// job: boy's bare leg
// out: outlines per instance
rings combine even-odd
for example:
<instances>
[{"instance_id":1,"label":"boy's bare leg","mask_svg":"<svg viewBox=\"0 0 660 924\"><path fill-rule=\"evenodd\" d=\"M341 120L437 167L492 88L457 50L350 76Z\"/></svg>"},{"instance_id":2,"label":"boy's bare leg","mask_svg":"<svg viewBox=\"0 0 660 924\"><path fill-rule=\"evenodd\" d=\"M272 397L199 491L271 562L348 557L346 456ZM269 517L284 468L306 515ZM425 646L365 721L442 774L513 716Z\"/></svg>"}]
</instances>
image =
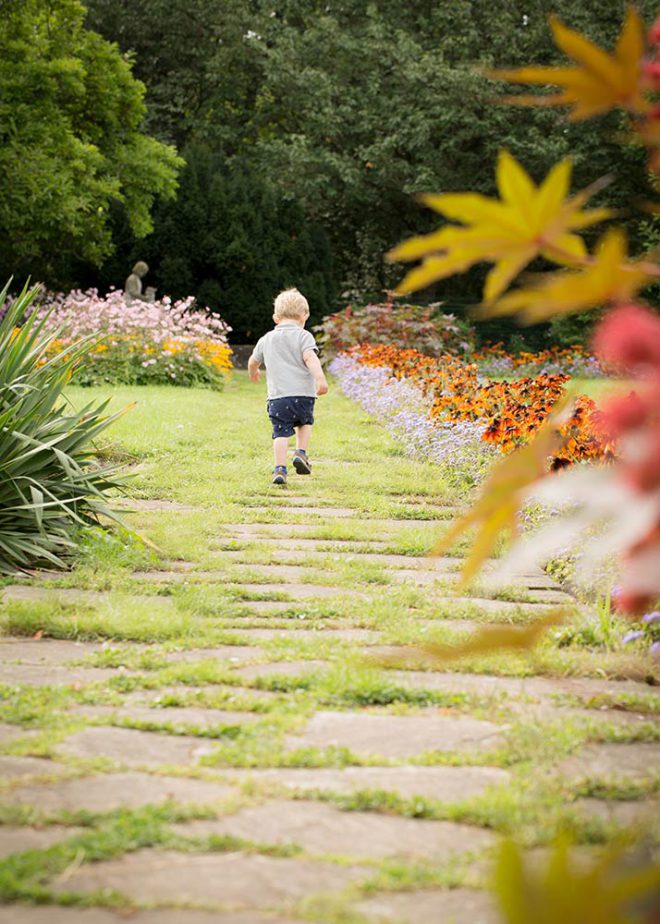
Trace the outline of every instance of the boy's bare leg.
<instances>
[{"instance_id":1,"label":"boy's bare leg","mask_svg":"<svg viewBox=\"0 0 660 924\"><path fill-rule=\"evenodd\" d=\"M288 437L278 437L273 440L274 458L275 466L286 466L288 449Z\"/></svg>"},{"instance_id":2,"label":"boy's bare leg","mask_svg":"<svg viewBox=\"0 0 660 924\"><path fill-rule=\"evenodd\" d=\"M296 449L301 449L306 452L308 447L311 435L311 425L302 425L296 428Z\"/></svg>"}]
</instances>

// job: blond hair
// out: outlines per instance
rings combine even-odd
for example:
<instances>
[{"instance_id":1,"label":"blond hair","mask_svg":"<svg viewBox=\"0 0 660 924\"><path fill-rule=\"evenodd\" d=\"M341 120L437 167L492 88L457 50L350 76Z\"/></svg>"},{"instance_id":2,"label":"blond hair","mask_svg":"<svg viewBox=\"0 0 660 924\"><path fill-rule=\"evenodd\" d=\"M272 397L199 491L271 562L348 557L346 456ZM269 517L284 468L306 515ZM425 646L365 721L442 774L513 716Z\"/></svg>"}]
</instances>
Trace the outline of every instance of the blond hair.
<instances>
[{"instance_id":1,"label":"blond hair","mask_svg":"<svg viewBox=\"0 0 660 924\"><path fill-rule=\"evenodd\" d=\"M300 320L306 319L309 315L309 306L306 298L295 288L290 288L279 293L274 302L274 321L277 323L285 319Z\"/></svg>"}]
</instances>

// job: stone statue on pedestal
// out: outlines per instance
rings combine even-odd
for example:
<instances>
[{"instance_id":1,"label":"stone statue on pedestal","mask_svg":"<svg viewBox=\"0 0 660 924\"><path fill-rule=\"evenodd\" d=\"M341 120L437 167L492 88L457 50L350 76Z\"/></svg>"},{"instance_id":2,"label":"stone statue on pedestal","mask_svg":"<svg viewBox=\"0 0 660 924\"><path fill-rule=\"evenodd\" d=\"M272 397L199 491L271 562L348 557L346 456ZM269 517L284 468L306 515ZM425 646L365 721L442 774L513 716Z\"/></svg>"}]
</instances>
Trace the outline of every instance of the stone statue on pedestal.
<instances>
[{"instance_id":1,"label":"stone statue on pedestal","mask_svg":"<svg viewBox=\"0 0 660 924\"><path fill-rule=\"evenodd\" d=\"M138 261L133 268L131 274L127 277L124 288L126 305L130 305L135 300L150 302L154 302L156 290L152 287L147 287L145 294L143 296L142 283L142 277L145 276L149 269L148 265L142 261Z\"/></svg>"}]
</instances>

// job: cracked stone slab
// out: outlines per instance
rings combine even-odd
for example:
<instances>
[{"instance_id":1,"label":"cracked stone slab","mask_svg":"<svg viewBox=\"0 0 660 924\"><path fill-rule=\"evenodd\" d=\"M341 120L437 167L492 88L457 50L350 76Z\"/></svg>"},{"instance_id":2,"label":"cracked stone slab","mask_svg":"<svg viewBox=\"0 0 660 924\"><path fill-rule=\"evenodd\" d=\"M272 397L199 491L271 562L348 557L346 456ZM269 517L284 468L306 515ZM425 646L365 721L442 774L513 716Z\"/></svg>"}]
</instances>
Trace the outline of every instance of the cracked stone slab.
<instances>
[{"instance_id":1,"label":"cracked stone slab","mask_svg":"<svg viewBox=\"0 0 660 924\"><path fill-rule=\"evenodd\" d=\"M182 854L171 851L139 850L116 859L82 866L72 872L64 882L56 882L55 891L95 891L99 889L116 890L136 902L212 902L239 909L272 907L276 903L295 901L316 893L340 891L352 882L365 876L366 870L296 859L287 859L238 853Z\"/></svg>"},{"instance_id":2,"label":"cracked stone slab","mask_svg":"<svg viewBox=\"0 0 660 924\"><path fill-rule=\"evenodd\" d=\"M561 762L556 768L556 773L569 780L577 781L589 778L611 779L624 778L639 781L651 778L656 775L660 759L660 744L648 743L618 744L605 743L585 747L581 751Z\"/></svg>"},{"instance_id":3,"label":"cracked stone slab","mask_svg":"<svg viewBox=\"0 0 660 924\"><path fill-rule=\"evenodd\" d=\"M389 758L406 758L428 751L488 751L502 743L501 729L495 724L465 716L453 716L430 714L403 716L343 712L321 711L315 714L301 733L287 737L289 747L312 747L325 748L333 746L344 747L359 755L379 755Z\"/></svg>"},{"instance_id":4,"label":"cracked stone slab","mask_svg":"<svg viewBox=\"0 0 660 924\"><path fill-rule=\"evenodd\" d=\"M421 766L404 766L400 767L357 767L309 769L305 768L244 770L228 770L223 775L230 780L240 782L251 781L265 785L274 785L303 793L307 791L327 791L342 794L350 794L364 790L381 790L395 793L404 798L421 797L447 802L458 802L481 794L490 786L502 784L509 781L510 775L507 771L491 767L469 766L454 767L450 766L425 767Z\"/></svg>"},{"instance_id":5,"label":"cracked stone slab","mask_svg":"<svg viewBox=\"0 0 660 924\"><path fill-rule=\"evenodd\" d=\"M155 708L122 705L123 706L85 706L74 709L76 714L93 718L106 719L111 716L114 720L148 724L168 725L178 728L194 727L206 730L232 727L256 721L262 717L256 713L244 712L235 712L209 708L201 708L196 706Z\"/></svg>"},{"instance_id":6,"label":"cracked stone slab","mask_svg":"<svg viewBox=\"0 0 660 924\"><path fill-rule=\"evenodd\" d=\"M6 857L12 854L30 850L42 850L81 833L85 829L62 826L56 826L40 828L20 827L1 825L0 830L0 857Z\"/></svg>"},{"instance_id":7,"label":"cracked stone slab","mask_svg":"<svg viewBox=\"0 0 660 924\"><path fill-rule=\"evenodd\" d=\"M85 758L103 757L118 761L127 766L155 766L166 764L196 765L200 758L212 752L215 746L212 741L191 736L173 735L107 726L99 727L95 726L86 728L73 734L58 745L58 750L63 754Z\"/></svg>"},{"instance_id":8,"label":"cracked stone slab","mask_svg":"<svg viewBox=\"0 0 660 924\"><path fill-rule=\"evenodd\" d=\"M345 812L324 803L297 801L276 801L262 805L243 809L234 814L217 819L194 821L173 826L177 834L190 837L203 837L211 835L228 835L256 842L281 845L294 844L313 854L332 854L349 856L358 859L397 857L404 859L429 858L443 862L455 854L486 849L495 842L493 833L471 826L441 821L428 821L381 814L373 812Z\"/></svg>"},{"instance_id":9,"label":"cracked stone slab","mask_svg":"<svg viewBox=\"0 0 660 924\"><path fill-rule=\"evenodd\" d=\"M284 918L267 912L241 911L233 912L203 911L161 908L153 911L131 911L128 918L125 911L99 908L81 908L57 906L24 906L13 905L0 907L0 924L128 924L198 924L302 924L288 917Z\"/></svg>"},{"instance_id":10,"label":"cracked stone slab","mask_svg":"<svg viewBox=\"0 0 660 924\"><path fill-rule=\"evenodd\" d=\"M45 758L0 756L0 780L4 779L19 778L25 776L57 776L66 775L69 771L63 766Z\"/></svg>"},{"instance_id":11,"label":"cracked stone slab","mask_svg":"<svg viewBox=\"0 0 660 924\"><path fill-rule=\"evenodd\" d=\"M55 665L61 665L73 660L77 660L94 653L107 647L115 647L103 643L48 639L6 639L0 640L0 662L4 663L18 661L24 664ZM21 590L29 589L22 586Z\"/></svg>"},{"instance_id":12,"label":"cracked stone slab","mask_svg":"<svg viewBox=\"0 0 660 924\"><path fill-rule=\"evenodd\" d=\"M55 782L49 785L37 785L22 787L12 792L12 800L20 804L31 805L48 812L86 810L92 812L109 812L122 807L132 809L173 800L180 804L213 804L234 795L236 790L232 787L211 781L131 772L127 773L107 774Z\"/></svg>"},{"instance_id":13,"label":"cracked stone slab","mask_svg":"<svg viewBox=\"0 0 660 924\"><path fill-rule=\"evenodd\" d=\"M497 911L493 898L487 893L461 888L444 891L427 890L421 891L397 893L385 893L358 903L355 908L376 924L384 924L388 922L395 924L499 924L501 917Z\"/></svg>"}]
</instances>

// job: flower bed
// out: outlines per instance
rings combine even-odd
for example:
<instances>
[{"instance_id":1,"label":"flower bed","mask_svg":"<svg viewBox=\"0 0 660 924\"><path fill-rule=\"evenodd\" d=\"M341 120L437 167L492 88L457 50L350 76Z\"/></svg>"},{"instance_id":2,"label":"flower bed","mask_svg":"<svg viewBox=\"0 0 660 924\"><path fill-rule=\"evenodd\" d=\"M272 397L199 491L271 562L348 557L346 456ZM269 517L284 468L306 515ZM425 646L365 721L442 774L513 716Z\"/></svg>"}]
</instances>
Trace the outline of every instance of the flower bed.
<instances>
[{"instance_id":1,"label":"flower bed","mask_svg":"<svg viewBox=\"0 0 660 924\"><path fill-rule=\"evenodd\" d=\"M337 379L343 392L386 426L397 441L401 442L407 455L421 457L437 464L451 466L453 473L460 472L462 480L473 483L485 473L497 450L483 441L484 425L477 421L444 421L430 417L431 404L419 386L403 378L393 378L390 369L362 363L355 355L343 354L332 359L329 370Z\"/></svg>"},{"instance_id":2,"label":"flower bed","mask_svg":"<svg viewBox=\"0 0 660 924\"><path fill-rule=\"evenodd\" d=\"M455 314L441 312L441 302L425 306L388 302L355 307L350 305L340 311L326 317L314 329L317 341L326 357L330 358L361 343L384 344L396 343L403 347L412 348L433 356L449 353L459 355L466 355L474 349L474 334L470 323L457 318Z\"/></svg>"},{"instance_id":3,"label":"flower bed","mask_svg":"<svg viewBox=\"0 0 660 924\"><path fill-rule=\"evenodd\" d=\"M579 345L568 347L552 347L535 353L526 351L515 353L508 353L499 342L483 346L473 354L473 359L482 374L494 377L511 377L516 375L529 376L544 374L564 374L570 376L589 378L601 377L606 374L598 360Z\"/></svg>"},{"instance_id":4,"label":"flower bed","mask_svg":"<svg viewBox=\"0 0 660 924\"><path fill-rule=\"evenodd\" d=\"M564 393L564 386L569 377L563 374L543 374L534 378L524 377L511 382L497 382L480 377L476 363L465 363L452 356L433 358L411 350L403 350L390 346L361 345L348 351L347 356L356 364L384 371L383 383L391 379L414 387L422 401L431 424L447 432L447 425L472 424L481 441L488 443L505 453L525 443L541 426ZM576 400L572 413L562 427L565 442L552 460L553 467L558 468L575 462L606 457L612 452L612 446L605 443L599 434L596 405L589 397L581 396Z\"/></svg>"},{"instance_id":5,"label":"flower bed","mask_svg":"<svg viewBox=\"0 0 660 924\"><path fill-rule=\"evenodd\" d=\"M136 301L126 305L123 291L115 290L102 298L93 288L85 292L74 291L66 295L43 295L38 313L45 319L46 330L60 330L60 337L52 343L48 354L55 355L80 338L98 337L99 341L76 370L76 384L93 385L105 383L198 385L219 388L232 366L227 338L230 329L224 321L202 309L193 309L193 297L173 303L168 297L152 303Z\"/></svg>"}]
</instances>

